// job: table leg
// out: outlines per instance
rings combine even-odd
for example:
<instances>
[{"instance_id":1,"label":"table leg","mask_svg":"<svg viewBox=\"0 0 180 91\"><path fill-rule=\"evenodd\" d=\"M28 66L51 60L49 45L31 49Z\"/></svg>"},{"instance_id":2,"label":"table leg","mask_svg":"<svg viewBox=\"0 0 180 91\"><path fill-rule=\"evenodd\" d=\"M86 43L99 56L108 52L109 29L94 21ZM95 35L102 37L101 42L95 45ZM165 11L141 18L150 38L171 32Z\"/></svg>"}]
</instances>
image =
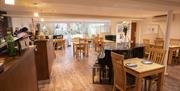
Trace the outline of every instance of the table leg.
<instances>
[{"instance_id":1,"label":"table leg","mask_svg":"<svg viewBox=\"0 0 180 91\"><path fill-rule=\"evenodd\" d=\"M89 49L87 44L87 56L89 55L89 51L88 53Z\"/></svg>"},{"instance_id":2,"label":"table leg","mask_svg":"<svg viewBox=\"0 0 180 91\"><path fill-rule=\"evenodd\" d=\"M172 62L173 50L172 52L170 48L169 50L168 60L168 64L172 64Z\"/></svg>"},{"instance_id":3,"label":"table leg","mask_svg":"<svg viewBox=\"0 0 180 91\"><path fill-rule=\"evenodd\" d=\"M158 87L157 90L158 91L163 91L163 87L164 77L164 72L160 73L159 74L158 84L157 87Z\"/></svg>"},{"instance_id":4,"label":"table leg","mask_svg":"<svg viewBox=\"0 0 180 91\"><path fill-rule=\"evenodd\" d=\"M180 62L180 48L178 51L178 59L179 61L177 62Z\"/></svg>"},{"instance_id":5,"label":"table leg","mask_svg":"<svg viewBox=\"0 0 180 91\"><path fill-rule=\"evenodd\" d=\"M73 45L73 55L75 55L75 51L77 51L75 49L75 45Z\"/></svg>"},{"instance_id":6,"label":"table leg","mask_svg":"<svg viewBox=\"0 0 180 91\"><path fill-rule=\"evenodd\" d=\"M137 77L136 80L136 91L142 91L142 79L144 78L140 77Z\"/></svg>"}]
</instances>

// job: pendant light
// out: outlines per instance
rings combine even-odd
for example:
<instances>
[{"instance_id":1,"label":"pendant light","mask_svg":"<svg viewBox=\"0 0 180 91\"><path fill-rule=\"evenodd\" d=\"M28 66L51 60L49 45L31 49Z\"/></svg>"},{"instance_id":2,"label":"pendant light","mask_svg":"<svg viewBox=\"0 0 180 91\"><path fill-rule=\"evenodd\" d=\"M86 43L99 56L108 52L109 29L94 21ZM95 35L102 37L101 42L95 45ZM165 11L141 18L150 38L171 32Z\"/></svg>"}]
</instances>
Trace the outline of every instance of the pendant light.
<instances>
[{"instance_id":1,"label":"pendant light","mask_svg":"<svg viewBox=\"0 0 180 91\"><path fill-rule=\"evenodd\" d=\"M39 17L39 13L38 12L34 12L34 17Z\"/></svg>"},{"instance_id":2,"label":"pendant light","mask_svg":"<svg viewBox=\"0 0 180 91\"><path fill-rule=\"evenodd\" d=\"M41 18L40 21L43 22L44 22L44 18Z\"/></svg>"},{"instance_id":3,"label":"pendant light","mask_svg":"<svg viewBox=\"0 0 180 91\"><path fill-rule=\"evenodd\" d=\"M33 3L33 4L35 7L35 11L33 15L35 16L33 17L39 17L39 13L37 12L38 10L38 3Z\"/></svg>"}]
</instances>

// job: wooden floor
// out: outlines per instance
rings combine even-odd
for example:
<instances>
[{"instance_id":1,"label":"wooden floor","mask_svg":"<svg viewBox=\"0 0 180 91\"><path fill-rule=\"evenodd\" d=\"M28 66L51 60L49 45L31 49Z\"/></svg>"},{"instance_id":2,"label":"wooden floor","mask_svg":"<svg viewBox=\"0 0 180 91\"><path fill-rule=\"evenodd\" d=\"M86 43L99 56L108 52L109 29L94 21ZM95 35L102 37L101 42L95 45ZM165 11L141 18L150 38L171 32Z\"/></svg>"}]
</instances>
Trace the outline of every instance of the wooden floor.
<instances>
[{"instance_id":1,"label":"wooden floor","mask_svg":"<svg viewBox=\"0 0 180 91\"><path fill-rule=\"evenodd\" d=\"M70 47L69 47L64 50L57 50L56 53L57 58L56 59L53 64L52 72L51 75L51 79L49 84L41 84L39 85L40 91L112 91L112 86L110 85L104 85L92 84L92 65L94 64L97 57L97 53L93 50L95 49L90 49L88 57L74 57L72 52L72 48ZM178 66L172 66L168 67L168 71L169 75L165 77L164 87L164 91L180 91L180 65L176 65Z\"/></svg>"}]
</instances>

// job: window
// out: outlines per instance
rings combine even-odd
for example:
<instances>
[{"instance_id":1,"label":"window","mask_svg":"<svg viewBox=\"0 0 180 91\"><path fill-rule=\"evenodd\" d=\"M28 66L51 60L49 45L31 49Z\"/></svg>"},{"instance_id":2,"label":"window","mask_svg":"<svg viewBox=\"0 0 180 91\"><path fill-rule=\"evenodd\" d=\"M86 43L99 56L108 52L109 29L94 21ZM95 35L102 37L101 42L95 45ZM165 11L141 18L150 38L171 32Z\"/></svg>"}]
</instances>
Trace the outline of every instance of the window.
<instances>
[{"instance_id":1,"label":"window","mask_svg":"<svg viewBox=\"0 0 180 91\"><path fill-rule=\"evenodd\" d=\"M54 28L55 26L54 30L53 35L61 35L59 34L65 35L70 34L74 36L77 35L85 35L87 37L92 37L92 35L96 35L101 33L104 32L109 32L109 22L65 22L61 23L58 23L54 24Z\"/></svg>"}]
</instances>

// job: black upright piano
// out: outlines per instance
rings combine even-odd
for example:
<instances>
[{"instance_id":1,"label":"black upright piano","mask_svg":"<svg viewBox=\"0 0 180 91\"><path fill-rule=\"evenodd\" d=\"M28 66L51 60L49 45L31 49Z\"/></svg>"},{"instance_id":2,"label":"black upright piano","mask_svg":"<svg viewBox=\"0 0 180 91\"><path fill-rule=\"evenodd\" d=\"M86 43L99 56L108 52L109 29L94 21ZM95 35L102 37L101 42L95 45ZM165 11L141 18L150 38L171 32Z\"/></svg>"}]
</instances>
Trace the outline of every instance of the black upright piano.
<instances>
[{"instance_id":1,"label":"black upright piano","mask_svg":"<svg viewBox=\"0 0 180 91\"><path fill-rule=\"evenodd\" d=\"M136 44L135 46L131 47L125 47L124 45L120 44L117 44L113 45L105 45L104 49L105 57L103 58L98 58L98 64L101 65L102 69L103 68L106 66L110 67L109 68L109 83L112 84L113 82L113 67L111 59L111 52L115 52L119 54L124 55L124 57L125 59L137 57L139 58L143 58L144 56L144 46L140 44Z\"/></svg>"}]
</instances>

